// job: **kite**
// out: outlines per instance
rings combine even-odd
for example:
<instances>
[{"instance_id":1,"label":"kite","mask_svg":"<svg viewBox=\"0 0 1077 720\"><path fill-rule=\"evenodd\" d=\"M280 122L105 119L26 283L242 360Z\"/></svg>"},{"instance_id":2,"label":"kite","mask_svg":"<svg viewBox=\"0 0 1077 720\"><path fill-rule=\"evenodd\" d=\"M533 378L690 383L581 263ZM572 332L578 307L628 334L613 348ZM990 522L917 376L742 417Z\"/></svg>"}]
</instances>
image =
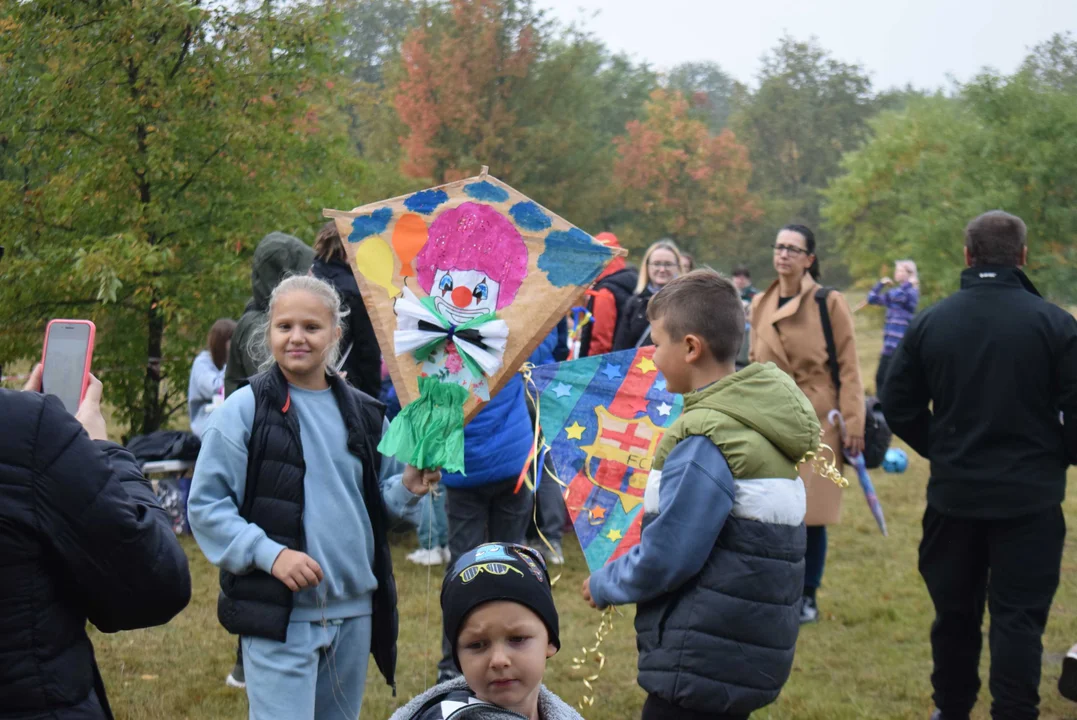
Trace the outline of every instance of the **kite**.
<instances>
[{"instance_id":1,"label":"kite","mask_svg":"<svg viewBox=\"0 0 1077 720\"><path fill-rule=\"evenodd\" d=\"M564 494L569 514L591 572L627 553L640 540L643 496L655 452L665 432L682 413L682 396L668 392L665 380L653 362L654 346L532 368L530 377L538 396L539 417L556 473L566 486Z\"/></svg>"},{"instance_id":2,"label":"kite","mask_svg":"<svg viewBox=\"0 0 1077 720\"><path fill-rule=\"evenodd\" d=\"M402 408L380 443L379 450L414 466L464 473L463 426L520 368L528 356L618 253L482 170L482 175L347 211L325 210L322 214L335 220Z\"/></svg>"}]
</instances>

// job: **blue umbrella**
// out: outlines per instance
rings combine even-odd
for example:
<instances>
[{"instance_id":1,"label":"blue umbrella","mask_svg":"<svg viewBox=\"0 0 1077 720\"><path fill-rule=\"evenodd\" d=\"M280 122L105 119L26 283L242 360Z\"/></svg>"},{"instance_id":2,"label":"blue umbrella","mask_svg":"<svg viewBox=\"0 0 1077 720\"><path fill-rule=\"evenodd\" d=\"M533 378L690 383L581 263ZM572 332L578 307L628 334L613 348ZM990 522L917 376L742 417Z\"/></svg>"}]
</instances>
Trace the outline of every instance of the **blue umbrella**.
<instances>
[{"instance_id":1,"label":"blue umbrella","mask_svg":"<svg viewBox=\"0 0 1077 720\"><path fill-rule=\"evenodd\" d=\"M858 478L869 508L884 536L889 536L882 507L865 464L863 453L851 457L845 452L846 459L856 470Z\"/></svg>"}]
</instances>

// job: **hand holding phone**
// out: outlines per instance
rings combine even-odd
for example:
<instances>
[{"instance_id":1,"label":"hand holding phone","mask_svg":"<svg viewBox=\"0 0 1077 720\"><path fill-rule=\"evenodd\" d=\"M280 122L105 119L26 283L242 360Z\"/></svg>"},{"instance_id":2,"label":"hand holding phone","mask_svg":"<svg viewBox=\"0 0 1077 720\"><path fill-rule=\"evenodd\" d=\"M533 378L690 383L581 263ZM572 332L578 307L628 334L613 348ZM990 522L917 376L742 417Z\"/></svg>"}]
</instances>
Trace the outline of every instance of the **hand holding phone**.
<instances>
[{"instance_id":1,"label":"hand holding phone","mask_svg":"<svg viewBox=\"0 0 1077 720\"><path fill-rule=\"evenodd\" d=\"M41 389L43 393L57 396L63 403L68 412L75 416L90 383L90 371L95 333L95 325L89 320L59 320L51 320L47 325L42 363Z\"/></svg>"}]
</instances>

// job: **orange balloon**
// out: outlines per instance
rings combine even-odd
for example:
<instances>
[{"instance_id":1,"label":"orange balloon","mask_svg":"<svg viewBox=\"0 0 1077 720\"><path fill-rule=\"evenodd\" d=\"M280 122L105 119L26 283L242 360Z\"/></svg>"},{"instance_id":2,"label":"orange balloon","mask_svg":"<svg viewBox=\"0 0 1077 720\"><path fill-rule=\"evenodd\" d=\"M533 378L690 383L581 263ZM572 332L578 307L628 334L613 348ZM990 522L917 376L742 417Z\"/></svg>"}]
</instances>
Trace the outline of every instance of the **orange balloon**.
<instances>
[{"instance_id":1,"label":"orange balloon","mask_svg":"<svg viewBox=\"0 0 1077 720\"><path fill-rule=\"evenodd\" d=\"M401 277L412 277L416 275L412 263L428 239L428 229L424 221L417 213L406 213L400 217L395 226L392 237L392 246L402 265L400 272Z\"/></svg>"}]
</instances>

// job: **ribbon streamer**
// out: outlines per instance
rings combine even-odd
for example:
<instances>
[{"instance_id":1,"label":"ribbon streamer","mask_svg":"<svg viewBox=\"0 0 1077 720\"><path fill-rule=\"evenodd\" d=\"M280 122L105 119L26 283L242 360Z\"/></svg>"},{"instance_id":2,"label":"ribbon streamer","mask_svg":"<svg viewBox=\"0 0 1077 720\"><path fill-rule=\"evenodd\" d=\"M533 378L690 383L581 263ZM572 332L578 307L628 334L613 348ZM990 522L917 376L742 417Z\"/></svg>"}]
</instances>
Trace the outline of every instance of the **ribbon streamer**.
<instances>
[{"instance_id":1,"label":"ribbon streamer","mask_svg":"<svg viewBox=\"0 0 1077 720\"><path fill-rule=\"evenodd\" d=\"M401 297L394 302L394 309L398 318L397 329L394 333L394 348L397 355L413 351L418 359L423 360L447 342L452 341L469 369L477 379L483 375L492 376L500 370L508 336L508 325L493 313L488 313L460 325L454 325L435 309L431 298L418 298L411 289L405 286Z\"/></svg>"},{"instance_id":2,"label":"ribbon streamer","mask_svg":"<svg viewBox=\"0 0 1077 720\"><path fill-rule=\"evenodd\" d=\"M592 707L595 700L594 684L599 678L607 657L599 650L606 637L613 629L613 619L615 608L611 606L603 610L599 626L595 633L595 644L591 647L581 648L582 657L573 657L571 670L576 671L584 670L594 663L598 665L592 674L586 675L581 680L589 694L582 695L580 700L577 704L578 709L582 710L586 707Z\"/></svg>"}]
</instances>

